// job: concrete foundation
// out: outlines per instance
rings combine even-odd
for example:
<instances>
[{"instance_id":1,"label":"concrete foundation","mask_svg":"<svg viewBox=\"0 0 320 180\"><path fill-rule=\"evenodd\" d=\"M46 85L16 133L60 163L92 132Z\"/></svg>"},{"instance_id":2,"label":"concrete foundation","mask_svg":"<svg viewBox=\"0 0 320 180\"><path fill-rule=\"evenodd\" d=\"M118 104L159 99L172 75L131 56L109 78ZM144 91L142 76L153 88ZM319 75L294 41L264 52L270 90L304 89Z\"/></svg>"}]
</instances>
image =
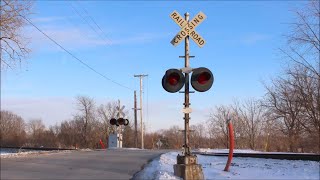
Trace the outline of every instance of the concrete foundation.
<instances>
[{"instance_id":1,"label":"concrete foundation","mask_svg":"<svg viewBox=\"0 0 320 180\"><path fill-rule=\"evenodd\" d=\"M177 164L174 165L174 175L182 178L185 180L203 180L204 178L204 176L202 170L202 166L198 164L197 163L197 157L194 155L182 156L178 155L177 158Z\"/></svg>"}]
</instances>

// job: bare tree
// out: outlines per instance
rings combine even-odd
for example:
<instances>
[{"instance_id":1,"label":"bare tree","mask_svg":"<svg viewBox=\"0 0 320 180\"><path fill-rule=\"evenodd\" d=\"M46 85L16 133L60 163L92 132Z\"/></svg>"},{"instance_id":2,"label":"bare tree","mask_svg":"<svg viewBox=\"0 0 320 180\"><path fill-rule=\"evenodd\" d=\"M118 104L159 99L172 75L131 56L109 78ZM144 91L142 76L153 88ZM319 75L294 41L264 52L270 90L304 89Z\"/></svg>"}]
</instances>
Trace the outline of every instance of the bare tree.
<instances>
[{"instance_id":1,"label":"bare tree","mask_svg":"<svg viewBox=\"0 0 320 180\"><path fill-rule=\"evenodd\" d=\"M294 87L297 92L297 102L302 108L302 117L300 120L300 122L307 132L312 133L316 133L319 138L320 134L320 94L318 93L320 90L320 86L317 79L315 74L307 68L301 65L297 65L289 69L285 72L288 74L289 78L286 79L286 83Z\"/></svg>"},{"instance_id":2,"label":"bare tree","mask_svg":"<svg viewBox=\"0 0 320 180\"><path fill-rule=\"evenodd\" d=\"M162 138L160 138L163 143L163 147L166 148L181 149L183 144L182 140L183 137L179 127L175 125L173 126L171 126L168 130L164 130L161 134L162 134Z\"/></svg>"},{"instance_id":3,"label":"bare tree","mask_svg":"<svg viewBox=\"0 0 320 180\"><path fill-rule=\"evenodd\" d=\"M306 7L294 11L296 19L295 23L291 23L291 32L286 35L287 44L286 47L281 50L290 61L284 71L284 75L279 76L273 80L270 86L266 86L267 92L265 104L270 111L271 119L279 120L282 128L282 132L286 135L290 151L296 151L298 146L303 147L303 139L309 138L308 142L315 142L319 148L320 124L320 8L319 1L315 0L310 0Z\"/></svg>"},{"instance_id":4,"label":"bare tree","mask_svg":"<svg viewBox=\"0 0 320 180\"><path fill-rule=\"evenodd\" d=\"M11 112L2 110L1 112L0 125L0 146L21 146L25 143L26 139L25 124L24 120L19 116Z\"/></svg>"},{"instance_id":5,"label":"bare tree","mask_svg":"<svg viewBox=\"0 0 320 180\"><path fill-rule=\"evenodd\" d=\"M247 99L243 104L238 110L238 117L243 120L243 124L248 141L247 141L250 148L250 149L254 149L253 150L257 148L257 144L258 138L261 134L262 125L265 120L264 111L264 110L261 105L260 107L260 102L254 99Z\"/></svg>"},{"instance_id":6,"label":"bare tree","mask_svg":"<svg viewBox=\"0 0 320 180\"><path fill-rule=\"evenodd\" d=\"M303 114L305 123L301 123L309 133L316 132L318 137L320 136L320 5L318 0L310 0L306 7L294 11L297 21L291 24L291 32L286 35L287 41L287 48L281 51L293 62L285 71L287 76L286 83L294 87L298 92L298 102L303 108Z\"/></svg>"},{"instance_id":7,"label":"bare tree","mask_svg":"<svg viewBox=\"0 0 320 180\"><path fill-rule=\"evenodd\" d=\"M59 128L60 128L58 136L58 140L61 144L63 147L72 148L78 148L80 145L85 146L80 143L83 143L83 138L82 131L84 122L82 120L74 119L70 121L66 121L62 122Z\"/></svg>"},{"instance_id":8,"label":"bare tree","mask_svg":"<svg viewBox=\"0 0 320 180\"><path fill-rule=\"evenodd\" d=\"M85 145L87 147L89 146L88 141L88 137L90 129L90 125L89 123L93 122L93 121L95 118L95 104L94 99L84 96L79 96L76 98L77 102L78 109L80 113L75 118L81 121L83 121L82 137Z\"/></svg>"},{"instance_id":9,"label":"bare tree","mask_svg":"<svg viewBox=\"0 0 320 180\"><path fill-rule=\"evenodd\" d=\"M42 138L43 138L43 134L45 130L45 125L44 125L42 120L40 119L33 119L29 121L27 125L29 134L29 138L33 146L43 146L43 142L44 142Z\"/></svg>"},{"instance_id":10,"label":"bare tree","mask_svg":"<svg viewBox=\"0 0 320 180\"><path fill-rule=\"evenodd\" d=\"M281 50L289 59L295 63L303 66L308 69L315 74L320 78L320 33L320 6L318 0L311 0L306 7L294 11L295 16L297 21L291 24L291 32L285 35L288 43L286 48Z\"/></svg>"},{"instance_id":11,"label":"bare tree","mask_svg":"<svg viewBox=\"0 0 320 180\"><path fill-rule=\"evenodd\" d=\"M227 116L231 114L231 110L230 107L222 105L221 106L217 106L214 111L210 114L210 131L214 133L215 138L218 140L218 144L220 144L224 147L227 148L228 146L228 131L226 121Z\"/></svg>"},{"instance_id":12,"label":"bare tree","mask_svg":"<svg viewBox=\"0 0 320 180\"><path fill-rule=\"evenodd\" d=\"M302 133L302 124L303 124L301 115L302 111L302 108L298 102L298 97L299 95L297 89L294 88L294 86L290 86L290 84L287 84L285 79L280 78L273 80L271 87L266 87L267 91L266 98L264 102L264 106L270 109L273 113L274 119L278 119L282 122L281 127L282 132L288 137L288 140L290 151L297 151L297 144L300 138L300 134Z\"/></svg>"},{"instance_id":13,"label":"bare tree","mask_svg":"<svg viewBox=\"0 0 320 180\"><path fill-rule=\"evenodd\" d=\"M111 118L115 118L117 110L116 107L117 107L117 103L115 102L110 102L106 104L102 104L98 107L97 112L99 120L103 123L104 127L103 133L104 131L105 135L106 140L107 139L110 133L115 131L115 127L112 127L110 124L110 120Z\"/></svg>"},{"instance_id":14,"label":"bare tree","mask_svg":"<svg viewBox=\"0 0 320 180\"><path fill-rule=\"evenodd\" d=\"M123 147L135 147L134 140L134 131L132 127L133 127L131 123L131 126L129 123L129 125L124 127L123 132ZM148 141L146 137L146 141L145 148L150 149L152 149L154 144L153 134L151 132L149 136L148 137Z\"/></svg>"},{"instance_id":15,"label":"bare tree","mask_svg":"<svg viewBox=\"0 0 320 180\"><path fill-rule=\"evenodd\" d=\"M20 0L1 0L0 9L0 33L1 69L2 70L9 67L9 68L13 69L13 67L20 63L26 58L30 51L30 50L27 46L28 44L25 35L27 34L22 32L22 28L25 26L26 22L23 18L29 16L31 13L31 9L34 1Z\"/></svg>"}]
</instances>

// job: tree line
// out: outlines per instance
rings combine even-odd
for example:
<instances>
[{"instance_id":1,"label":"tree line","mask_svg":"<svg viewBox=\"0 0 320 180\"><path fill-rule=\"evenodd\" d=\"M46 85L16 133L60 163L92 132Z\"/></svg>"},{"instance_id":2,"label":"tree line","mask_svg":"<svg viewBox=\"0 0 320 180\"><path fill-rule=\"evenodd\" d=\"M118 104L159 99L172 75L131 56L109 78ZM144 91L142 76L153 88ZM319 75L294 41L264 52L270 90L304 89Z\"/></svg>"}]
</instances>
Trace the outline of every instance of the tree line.
<instances>
[{"instance_id":1,"label":"tree line","mask_svg":"<svg viewBox=\"0 0 320 180\"><path fill-rule=\"evenodd\" d=\"M249 149L265 151L314 152L319 152L319 118L315 120L307 116L306 110L297 112L295 111L299 119L287 112L276 110L274 106L270 106L270 97L274 97L269 93L262 99L250 99L243 101L234 101L234 104L217 106L211 111L209 120L204 124L202 123L191 125L190 140L191 149L204 148L228 148L228 130L226 120L230 118L234 128L235 147L239 149ZM115 132L115 126L110 125L109 120L115 116L117 103L113 101L96 107L94 99L84 96L80 96L76 98L78 112L72 119L62 122L58 125L51 126L47 128L41 119L34 119L26 122L19 116L9 111L1 110L0 137L0 147L48 147L71 148L100 148L99 142L100 138L105 144L108 144L108 138L110 134ZM173 126L168 129L164 129L153 132L144 133L144 143L146 149L181 149L184 143L182 129L178 126ZM134 130L132 120L129 125L124 127L123 140L123 147L135 147ZM141 143L140 139L141 135L138 128L138 149ZM158 148L157 143L159 139L162 143L162 146ZM287 109L293 105L286 104L289 106L282 108ZM278 104L285 104L282 101Z\"/></svg>"},{"instance_id":2,"label":"tree line","mask_svg":"<svg viewBox=\"0 0 320 180\"><path fill-rule=\"evenodd\" d=\"M49 147L72 148L96 148L100 139L106 139L109 133L113 131L113 127L110 127L109 120L116 110L116 103L108 103L95 108L95 102L91 97L80 96L76 98L78 113L70 120L63 121L60 125L56 125L46 128L42 120L40 119L33 119L28 122L26 122L19 116L11 112L2 110L1 113L1 129L0 135L2 147L9 146L21 147L25 146L32 147Z\"/></svg>"}]
</instances>

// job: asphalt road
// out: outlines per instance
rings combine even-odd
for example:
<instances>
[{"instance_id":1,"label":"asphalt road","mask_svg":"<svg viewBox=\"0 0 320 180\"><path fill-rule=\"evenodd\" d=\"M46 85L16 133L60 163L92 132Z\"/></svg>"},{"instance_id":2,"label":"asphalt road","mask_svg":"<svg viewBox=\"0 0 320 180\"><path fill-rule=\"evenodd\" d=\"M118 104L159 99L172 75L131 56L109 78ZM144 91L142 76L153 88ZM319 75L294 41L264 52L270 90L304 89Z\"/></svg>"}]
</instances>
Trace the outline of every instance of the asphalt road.
<instances>
[{"instance_id":1,"label":"asphalt road","mask_svg":"<svg viewBox=\"0 0 320 180\"><path fill-rule=\"evenodd\" d=\"M168 151L137 150L98 150L96 151L78 151L54 153L35 155L30 155L22 157L6 158L1 158L1 180L6 179L130 179L137 172L141 170L144 165L161 154Z\"/></svg>"}]
</instances>

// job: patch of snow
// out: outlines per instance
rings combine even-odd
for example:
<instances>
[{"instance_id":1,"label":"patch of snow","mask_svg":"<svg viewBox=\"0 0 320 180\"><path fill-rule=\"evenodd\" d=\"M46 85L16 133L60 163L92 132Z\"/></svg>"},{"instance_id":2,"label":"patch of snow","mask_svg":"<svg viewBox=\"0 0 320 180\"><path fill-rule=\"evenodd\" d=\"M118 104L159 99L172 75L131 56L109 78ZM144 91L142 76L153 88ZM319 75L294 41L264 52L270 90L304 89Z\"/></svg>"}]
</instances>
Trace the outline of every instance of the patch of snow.
<instances>
[{"instance_id":1,"label":"patch of snow","mask_svg":"<svg viewBox=\"0 0 320 180\"><path fill-rule=\"evenodd\" d=\"M106 149L115 150L144 150L146 149L132 148L119 148L115 147L111 147Z\"/></svg>"},{"instance_id":2,"label":"patch of snow","mask_svg":"<svg viewBox=\"0 0 320 180\"><path fill-rule=\"evenodd\" d=\"M291 160L266 159L234 157L231 164L230 168L230 172L223 171L227 161L227 157L215 156L206 156L198 155L198 163L202 165L204 175L205 179L319 179L320 166L320 162L313 161ZM179 152L168 152L170 153L163 154L158 158L152 161L141 171L133 179L179 179L179 177L174 176L173 165L176 164L176 158Z\"/></svg>"},{"instance_id":3,"label":"patch of snow","mask_svg":"<svg viewBox=\"0 0 320 180\"><path fill-rule=\"evenodd\" d=\"M217 179L319 179L319 162L312 161L290 160L267 159L249 158L233 158L230 168L230 172L223 171L224 168L227 161L227 157L215 156L203 156L199 155L198 158L199 163L202 165L205 178L208 179L214 178Z\"/></svg>"},{"instance_id":4,"label":"patch of snow","mask_svg":"<svg viewBox=\"0 0 320 180\"><path fill-rule=\"evenodd\" d=\"M121 149L130 150L142 150L144 149L134 148L123 148Z\"/></svg>"},{"instance_id":5,"label":"patch of snow","mask_svg":"<svg viewBox=\"0 0 320 180\"><path fill-rule=\"evenodd\" d=\"M26 152L10 153L5 153L1 154L1 159L4 158L9 158L24 157L32 155L37 155L44 154L48 155L56 153L60 153L65 152L63 153L70 152L72 151L68 150L64 150L60 151L56 150L54 151L30 151Z\"/></svg>"},{"instance_id":6,"label":"patch of snow","mask_svg":"<svg viewBox=\"0 0 320 180\"><path fill-rule=\"evenodd\" d=\"M136 180L143 179L165 179L180 180L181 178L174 176L173 169L173 165L176 164L176 160L177 152L168 152L170 153L163 154L159 157L155 159L145 166L144 169L137 174L135 175L134 179L138 179Z\"/></svg>"},{"instance_id":7,"label":"patch of snow","mask_svg":"<svg viewBox=\"0 0 320 180\"><path fill-rule=\"evenodd\" d=\"M302 153L286 152L270 152L258 151L250 149L235 149L234 148L233 153L251 153L268 154L304 154L309 155L307 154L313 155L316 153ZM229 153L229 149L214 149L198 148L200 149L195 149L194 152L207 153Z\"/></svg>"},{"instance_id":8,"label":"patch of snow","mask_svg":"<svg viewBox=\"0 0 320 180\"><path fill-rule=\"evenodd\" d=\"M6 156L11 154L13 153L6 153L2 152L1 151L0 156Z\"/></svg>"},{"instance_id":9,"label":"patch of snow","mask_svg":"<svg viewBox=\"0 0 320 180\"><path fill-rule=\"evenodd\" d=\"M212 149L201 148L193 150L196 152L209 153L229 153L229 149ZM248 149L234 149L233 152L236 153L260 153L263 151L259 151Z\"/></svg>"},{"instance_id":10,"label":"patch of snow","mask_svg":"<svg viewBox=\"0 0 320 180\"><path fill-rule=\"evenodd\" d=\"M87 148L85 149L76 149L79 151L93 151L93 149Z\"/></svg>"}]
</instances>

